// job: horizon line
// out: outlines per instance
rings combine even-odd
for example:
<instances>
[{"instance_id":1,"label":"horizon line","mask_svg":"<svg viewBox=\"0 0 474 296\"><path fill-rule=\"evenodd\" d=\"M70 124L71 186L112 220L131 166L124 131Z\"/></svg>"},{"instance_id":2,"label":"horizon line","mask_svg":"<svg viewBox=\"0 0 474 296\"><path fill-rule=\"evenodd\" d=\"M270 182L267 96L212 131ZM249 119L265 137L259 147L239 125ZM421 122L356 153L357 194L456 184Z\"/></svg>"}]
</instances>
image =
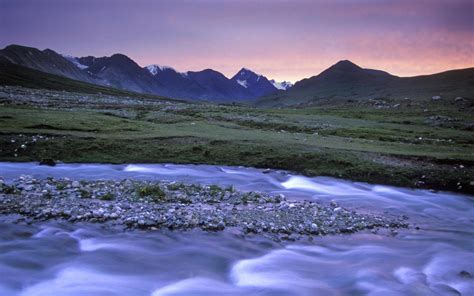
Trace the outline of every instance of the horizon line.
<instances>
[{"instance_id":1,"label":"horizon line","mask_svg":"<svg viewBox=\"0 0 474 296\"><path fill-rule=\"evenodd\" d=\"M316 74L296 80L286 79L282 80L278 80L270 77L264 74L257 72L246 66L242 66L229 78L223 71L216 69L208 67L197 70L191 70L179 71L174 67L168 64L163 64L153 63L144 65L135 60L131 55L120 52L115 52L109 55L97 56L92 55L78 56L71 55L67 53L58 52L54 49L48 47L41 49L42 48L27 45L23 45L15 43L10 44L6 45L0 50L3 50L10 46L17 46L31 48L36 49L42 51L47 50L51 50L62 56L68 56L76 58L89 57L102 58L106 57L110 57L114 55L123 55L130 59L137 64L140 68L145 69L149 66L155 65L165 67L171 68L178 73L197 72L208 70L212 70L218 72L224 76L228 79L230 79L237 74L244 69L249 70L258 75L261 75L265 77L269 80L274 80L277 82L289 82L295 84L300 81L314 77L319 75L326 70L340 62L347 61L363 69L370 70L377 70L385 72L393 76L401 78L409 78L433 75L447 72L451 71L469 69L474 68L474 64L468 67L458 68L451 68L440 71L420 74L408 76L400 76L392 73L380 68L366 68L357 63L352 60L345 58L340 59L330 65L323 70Z\"/></svg>"}]
</instances>

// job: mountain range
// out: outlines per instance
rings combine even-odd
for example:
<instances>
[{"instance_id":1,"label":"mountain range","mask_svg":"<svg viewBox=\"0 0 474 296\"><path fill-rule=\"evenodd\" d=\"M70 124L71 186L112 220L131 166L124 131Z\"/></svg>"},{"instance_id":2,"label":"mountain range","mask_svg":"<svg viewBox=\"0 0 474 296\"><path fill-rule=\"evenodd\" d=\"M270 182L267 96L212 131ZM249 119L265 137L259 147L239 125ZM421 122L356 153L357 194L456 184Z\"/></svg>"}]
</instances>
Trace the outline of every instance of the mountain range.
<instances>
[{"instance_id":1,"label":"mountain range","mask_svg":"<svg viewBox=\"0 0 474 296\"><path fill-rule=\"evenodd\" d=\"M386 98L401 99L425 99L433 97L454 97L474 98L474 68L453 70L435 74L410 77L399 77L380 70L365 69L347 60L340 61L319 74L292 84L288 82L275 82L244 67L230 79L219 72L211 69L197 71L179 72L169 66L151 65L143 68L124 54L115 54L109 57L75 57L62 55L50 49L40 50L35 48L11 44L0 51L0 77L7 77L4 82L31 85L26 80L36 76L35 85L40 85L41 77L49 80L48 87L60 88L59 77L64 77L84 83L138 93L149 94L172 98L218 102L245 102L260 106L299 106L311 105L323 102L339 102ZM3 72L14 71L13 75ZM28 68L38 71L21 70ZM48 76L40 73L46 73L54 76ZM95 89L92 85L86 89ZM74 85L69 80L67 85ZM7 66L8 63L16 66Z\"/></svg>"},{"instance_id":2,"label":"mountain range","mask_svg":"<svg viewBox=\"0 0 474 296\"><path fill-rule=\"evenodd\" d=\"M0 56L15 64L40 71L94 84L121 89L134 92L151 94L175 98L224 102L251 100L277 92L279 89L265 77L245 68L241 70L231 79L227 78L220 72L210 69L199 71L178 72L171 67L152 65L143 68L124 54L115 54L109 57L74 57L60 54L50 49L40 50L35 48L17 45L10 45L0 51Z\"/></svg>"}]
</instances>

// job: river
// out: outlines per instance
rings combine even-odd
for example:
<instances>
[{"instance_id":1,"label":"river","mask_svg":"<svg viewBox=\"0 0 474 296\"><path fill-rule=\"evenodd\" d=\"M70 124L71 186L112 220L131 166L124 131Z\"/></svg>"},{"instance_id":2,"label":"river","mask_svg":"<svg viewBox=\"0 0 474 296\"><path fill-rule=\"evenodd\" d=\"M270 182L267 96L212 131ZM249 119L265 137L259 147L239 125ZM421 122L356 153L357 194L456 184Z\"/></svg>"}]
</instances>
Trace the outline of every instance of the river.
<instances>
[{"instance_id":1,"label":"river","mask_svg":"<svg viewBox=\"0 0 474 296\"><path fill-rule=\"evenodd\" d=\"M474 295L474 198L459 194L376 185L323 177L310 178L278 171L265 174L259 169L221 166L156 164L152 165L61 164L54 167L40 166L34 163L0 163L0 175L7 181L25 174L37 177L67 177L73 179L121 179L126 178L172 180L202 184L233 185L236 189L247 191L253 190L284 194L289 199L307 199L327 203L334 200L343 206L371 212L403 214L409 217L410 228L394 236L384 232L376 234L368 232L354 234L317 237L312 241L305 240L288 243L277 243L256 235L247 237L227 231L208 233L196 230L183 232L159 231L126 231L105 229L98 224L73 224L63 221L51 221L32 224L14 223L16 216L0 216L0 295L203 295Z\"/></svg>"}]
</instances>

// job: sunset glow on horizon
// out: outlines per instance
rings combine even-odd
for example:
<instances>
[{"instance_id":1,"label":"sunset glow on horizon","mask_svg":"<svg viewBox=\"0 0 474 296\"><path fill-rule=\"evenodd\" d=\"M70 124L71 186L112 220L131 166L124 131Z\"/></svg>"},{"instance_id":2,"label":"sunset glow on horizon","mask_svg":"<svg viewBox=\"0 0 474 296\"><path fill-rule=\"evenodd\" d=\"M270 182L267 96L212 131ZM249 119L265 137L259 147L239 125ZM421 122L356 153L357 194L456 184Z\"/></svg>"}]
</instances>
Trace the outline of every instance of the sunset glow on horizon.
<instances>
[{"instance_id":1,"label":"sunset glow on horizon","mask_svg":"<svg viewBox=\"0 0 474 296\"><path fill-rule=\"evenodd\" d=\"M348 59L363 67L383 70L399 76L412 76L474 66L474 1L467 0L441 1L381 1L363 0L359 1L253 0L236 1L198 0L193 1L109 0L0 0L0 47L16 44L41 48L50 48L61 53L77 56L108 56L115 53L126 54L142 66L153 64L169 65L179 71L199 70L211 68L231 77L243 66L272 79L295 81L315 75L340 60Z\"/></svg>"}]
</instances>

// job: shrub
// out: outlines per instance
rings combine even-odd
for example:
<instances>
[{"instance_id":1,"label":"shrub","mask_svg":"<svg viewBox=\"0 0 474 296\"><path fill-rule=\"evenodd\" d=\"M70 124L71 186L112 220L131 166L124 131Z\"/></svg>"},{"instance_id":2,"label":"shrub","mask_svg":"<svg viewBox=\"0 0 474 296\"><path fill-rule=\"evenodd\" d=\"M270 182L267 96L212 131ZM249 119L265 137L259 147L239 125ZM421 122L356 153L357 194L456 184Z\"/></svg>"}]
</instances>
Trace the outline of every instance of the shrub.
<instances>
[{"instance_id":1,"label":"shrub","mask_svg":"<svg viewBox=\"0 0 474 296\"><path fill-rule=\"evenodd\" d=\"M219 186L215 185L211 185L209 186L211 191L221 191L222 190Z\"/></svg>"},{"instance_id":2,"label":"shrub","mask_svg":"<svg viewBox=\"0 0 474 296\"><path fill-rule=\"evenodd\" d=\"M0 184L0 192L2 192L6 194L14 194L15 192L15 190L13 186L9 186L5 184Z\"/></svg>"},{"instance_id":3,"label":"shrub","mask_svg":"<svg viewBox=\"0 0 474 296\"><path fill-rule=\"evenodd\" d=\"M57 190L64 190L66 188L66 184L64 183L57 183L56 186Z\"/></svg>"},{"instance_id":4,"label":"shrub","mask_svg":"<svg viewBox=\"0 0 474 296\"><path fill-rule=\"evenodd\" d=\"M210 185L209 187L210 195L212 196L216 196L222 192L222 190L219 186L215 185Z\"/></svg>"},{"instance_id":5,"label":"shrub","mask_svg":"<svg viewBox=\"0 0 474 296\"><path fill-rule=\"evenodd\" d=\"M159 185L143 185L137 189L137 192L138 196L143 197L149 197L155 201L163 201L166 197L166 195Z\"/></svg>"},{"instance_id":6,"label":"shrub","mask_svg":"<svg viewBox=\"0 0 474 296\"><path fill-rule=\"evenodd\" d=\"M92 197L92 193L90 191L83 189L79 189L79 193L81 197L82 198L87 199L85 198L90 198Z\"/></svg>"},{"instance_id":7,"label":"shrub","mask_svg":"<svg viewBox=\"0 0 474 296\"><path fill-rule=\"evenodd\" d=\"M100 196L100 199L103 200L112 200L114 199L114 195L110 192L108 192Z\"/></svg>"}]
</instances>

